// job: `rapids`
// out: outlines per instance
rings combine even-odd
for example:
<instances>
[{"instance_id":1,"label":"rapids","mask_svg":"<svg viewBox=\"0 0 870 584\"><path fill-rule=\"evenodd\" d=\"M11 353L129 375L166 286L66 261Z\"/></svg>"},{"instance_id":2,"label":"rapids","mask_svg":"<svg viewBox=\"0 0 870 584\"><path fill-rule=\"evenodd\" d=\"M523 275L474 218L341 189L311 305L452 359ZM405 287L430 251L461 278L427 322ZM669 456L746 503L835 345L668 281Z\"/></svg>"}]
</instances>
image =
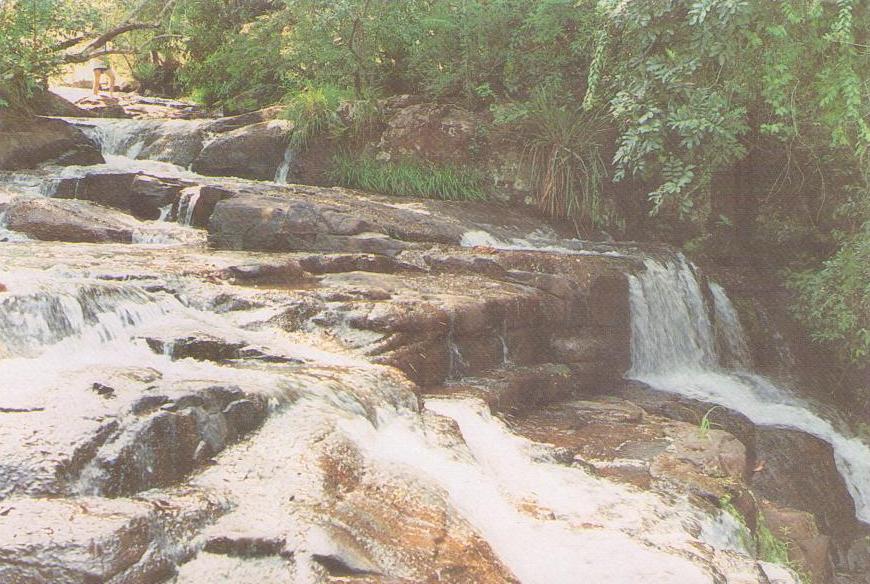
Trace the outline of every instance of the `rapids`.
<instances>
[{"instance_id":1,"label":"rapids","mask_svg":"<svg viewBox=\"0 0 870 584\"><path fill-rule=\"evenodd\" d=\"M173 223L167 206L158 221L130 221L135 233L132 245L37 242L0 228L0 346L0 467L8 471L0 484L0 502L23 507L61 496L95 507L116 498L135 503L150 493L171 506L178 485L219 498L221 511L185 530L168 528L145 556L169 564L172 582L251 581L286 578L290 581L329 581L323 566L338 565L341 573L419 581L435 572L439 581L559 583L586 582L663 583L793 581L787 572L754 559L742 544L744 528L729 515L697 506L684 495L643 491L559 461L550 446L519 436L479 398L417 397L416 388L402 375L340 341L339 326L282 328L288 314L300 310L291 288L238 286L218 276L235 266L270 260L269 254L208 250L203 231L190 226L200 198L199 186L182 190ZM870 449L843 434L772 382L751 373L751 358L737 315L723 288L711 283L712 312L692 267L680 258L666 264L647 258L644 272L630 276L632 377L662 389L711 400L742 412L758 423L797 427L831 442L863 520L870 521ZM93 173L139 171L165 178L194 178L202 184L247 184L244 180L200 177L189 171L181 141L208 141L207 121L87 119L72 120L101 144L106 164L0 175L3 198L49 196L53 180ZM634 251L535 233L508 241L481 230L465 235L463 245L552 254L621 257ZM193 462L185 472L161 467L165 449L153 436L171 436L173 447L182 450L193 423L201 434L191 444ZM232 553L218 555L213 550L236 540L267 547L246 569ZM448 559L468 554L467 573L451 580L449 563L442 578L426 539ZM451 377L460 377L468 364L453 339L453 320L448 338ZM514 356L504 320L496 333L501 366L510 368ZM287 150L273 182L285 183L294 152ZM252 425L235 413L242 410L264 418ZM185 350L224 351L218 359Z\"/></svg>"}]
</instances>

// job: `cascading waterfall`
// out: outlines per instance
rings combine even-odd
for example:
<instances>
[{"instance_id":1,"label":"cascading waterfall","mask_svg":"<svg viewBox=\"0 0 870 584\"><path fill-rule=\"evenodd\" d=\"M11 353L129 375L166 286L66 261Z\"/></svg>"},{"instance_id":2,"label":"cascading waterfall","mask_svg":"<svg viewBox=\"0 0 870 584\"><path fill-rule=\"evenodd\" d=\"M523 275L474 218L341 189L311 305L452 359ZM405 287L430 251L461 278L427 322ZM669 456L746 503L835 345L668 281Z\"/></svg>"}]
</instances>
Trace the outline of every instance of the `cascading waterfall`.
<instances>
[{"instance_id":1,"label":"cascading waterfall","mask_svg":"<svg viewBox=\"0 0 870 584\"><path fill-rule=\"evenodd\" d=\"M746 370L750 370L752 365L751 353L747 344L745 335L736 310L722 287L714 282L710 282L709 287L714 303L714 318L715 328L719 342L720 360L732 367Z\"/></svg>"},{"instance_id":2,"label":"cascading waterfall","mask_svg":"<svg viewBox=\"0 0 870 584\"><path fill-rule=\"evenodd\" d=\"M177 222L186 225L190 225L193 219L193 215L201 194L201 188L197 186L187 188L182 190L179 197L177 213L176 216Z\"/></svg>"},{"instance_id":3,"label":"cascading waterfall","mask_svg":"<svg viewBox=\"0 0 870 584\"><path fill-rule=\"evenodd\" d=\"M123 156L134 159L139 158L145 149L159 142L158 147L148 152L146 158L157 160L171 161L169 154L172 143L184 141L201 130L206 122L202 120L126 119L104 118L65 118L76 125L89 137L100 144L103 155ZM160 146L166 146L165 152Z\"/></svg>"},{"instance_id":4,"label":"cascading waterfall","mask_svg":"<svg viewBox=\"0 0 870 584\"><path fill-rule=\"evenodd\" d=\"M734 308L723 289L714 283L709 286L713 301L711 318L701 284L692 266L681 255L664 263L647 258L644 273L629 276L632 323L631 349L632 365L628 375L657 389L715 403L740 412L757 424L789 427L809 433L830 443L834 449L837 465L855 502L857 517L870 524L870 448L859 439L843 435L829 422L807 409L794 395L765 378L747 371L750 364L748 348ZM716 337L722 339L726 356L717 351Z\"/></svg>"},{"instance_id":5,"label":"cascading waterfall","mask_svg":"<svg viewBox=\"0 0 870 584\"><path fill-rule=\"evenodd\" d=\"M292 145L288 145L284 153L283 159L277 170L273 181L280 184L287 184L288 175L294 158L294 150Z\"/></svg>"},{"instance_id":6,"label":"cascading waterfall","mask_svg":"<svg viewBox=\"0 0 870 584\"><path fill-rule=\"evenodd\" d=\"M182 307L178 301L168 296L157 297L135 286L122 284L84 281L74 286L69 282L47 280L26 285L26 290L3 295L0 305L0 353L26 356L70 337L79 337L83 344L106 342L124 335L125 330ZM4 280L18 283L17 288L22 287L22 281L10 275Z\"/></svg>"},{"instance_id":7,"label":"cascading waterfall","mask_svg":"<svg viewBox=\"0 0 870 584\"><path fill-rule=\"evenodd\" d=\"M657 496L597 478L578 468L564 466L550 459L540 446L510 432L504 423L491 414L487 405L477 400L427 399L425 409L455 421L465 443L455 451L434 445L429 435L412 425L408 416L382 415L376 429L360 416L342 421L342 428L373 460L412 469L415 475L431 480L446 492L455 508L479 531L503 562L525 584L564 584L581 581L651 583L655 582L708 583L711 577L681 555L679 539L673 536L685 528L687 515L694 515L692 522L719 545L734 538L734 525L719 525L701 512L674 513ZM540 511L538 515L521 512L517 505L521 502ZM631 557L633 561L612 563L601 558ZM598 529L577 529L586 522L594 522ZM552 520L541 518L552 512Z\"/></svg>"}]
</instances>

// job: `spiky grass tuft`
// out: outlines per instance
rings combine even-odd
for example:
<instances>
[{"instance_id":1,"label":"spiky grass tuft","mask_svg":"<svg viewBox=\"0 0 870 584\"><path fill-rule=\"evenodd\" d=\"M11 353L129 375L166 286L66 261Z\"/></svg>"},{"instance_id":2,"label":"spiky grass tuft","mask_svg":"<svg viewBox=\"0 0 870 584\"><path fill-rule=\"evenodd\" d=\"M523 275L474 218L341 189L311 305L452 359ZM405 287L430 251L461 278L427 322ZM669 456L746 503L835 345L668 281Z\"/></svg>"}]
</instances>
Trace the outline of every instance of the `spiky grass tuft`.
<instances>
[{"instance_id":1,"label":"spiky grass tuft","mask_svg":"<svg viewBox=\"0 0 870 584\"><path fill-rule=\"evenodd\" d=\"M385 194L404 196L415 196L448 200L486 200L486 194L483 188L484 181L482 175L475 170L454 166L438 165L410 160L394 162L382 162L366 156L357 156L347 153L341 153L333 157L328 173L329 179L341 186Z\"/></svg>"}]
</instances>

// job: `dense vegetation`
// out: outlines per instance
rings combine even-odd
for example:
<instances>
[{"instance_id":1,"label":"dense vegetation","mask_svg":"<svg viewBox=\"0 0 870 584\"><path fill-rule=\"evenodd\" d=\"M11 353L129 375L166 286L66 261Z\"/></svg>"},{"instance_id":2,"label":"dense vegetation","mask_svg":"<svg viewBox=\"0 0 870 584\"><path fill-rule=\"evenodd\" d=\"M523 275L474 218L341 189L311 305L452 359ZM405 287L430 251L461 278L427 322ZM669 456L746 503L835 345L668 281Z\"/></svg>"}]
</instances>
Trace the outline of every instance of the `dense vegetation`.
<instances>
[{"instance_id":1,"label":"dense vegetation","mask_svg":"<svg viewBox=\"0 0 870 584\"><path fill-rule=\"evenodd\" d=\"M93 8L101 13L103 28L134 20L158 23L159 31L135 30L114 40L143 87L186 95L231 113L285 100L302 127L300 146L323 132L353 142L378 113L377 99L407 92L457 104L482 115L490 135L509 135L525 146L522 158L542 210L570 220L585 234L604 229L618 236L663 238L725 263L748 258L770 270L782 270L798 297L794 312L845 359L865 364L870 353L870 91L870 5L859 0L438 0L228 0L10 0L0 6L0 79L6 95L25 95L59 68L57 47L88 30L96 33ZM474 168L445 170L421 187L426 160L382 167L367 158L342 155L328 172L351 185L426 193L442 184L479 189ZM356 111L369 112L360 124L342 121L332 105L343 100L356 103Z\"/></svg>"}]
</instances>

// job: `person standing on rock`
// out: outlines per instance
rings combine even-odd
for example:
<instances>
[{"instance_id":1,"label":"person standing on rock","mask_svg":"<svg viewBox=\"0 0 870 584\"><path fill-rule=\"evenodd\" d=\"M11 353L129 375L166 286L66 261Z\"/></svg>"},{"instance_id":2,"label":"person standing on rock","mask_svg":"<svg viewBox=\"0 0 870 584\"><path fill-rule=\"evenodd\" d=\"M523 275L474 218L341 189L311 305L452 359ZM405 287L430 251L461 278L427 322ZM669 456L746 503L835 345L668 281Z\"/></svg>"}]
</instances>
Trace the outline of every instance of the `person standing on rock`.
<instances>
[{"instance_id":1,"label":"person standing on rock","mask_svg":"<svg viewBox=\"0 0 870 584\"><path fill-rule=\"evenodd\" d=\"M98 96L102 87L101 82L101 78L104 73L109 78L109 93L110 97L114 97L115 77L114 71L109 66L105 60L99 58L92 60L93 78L93 95Z\"/></svg>"}]
</instances>

